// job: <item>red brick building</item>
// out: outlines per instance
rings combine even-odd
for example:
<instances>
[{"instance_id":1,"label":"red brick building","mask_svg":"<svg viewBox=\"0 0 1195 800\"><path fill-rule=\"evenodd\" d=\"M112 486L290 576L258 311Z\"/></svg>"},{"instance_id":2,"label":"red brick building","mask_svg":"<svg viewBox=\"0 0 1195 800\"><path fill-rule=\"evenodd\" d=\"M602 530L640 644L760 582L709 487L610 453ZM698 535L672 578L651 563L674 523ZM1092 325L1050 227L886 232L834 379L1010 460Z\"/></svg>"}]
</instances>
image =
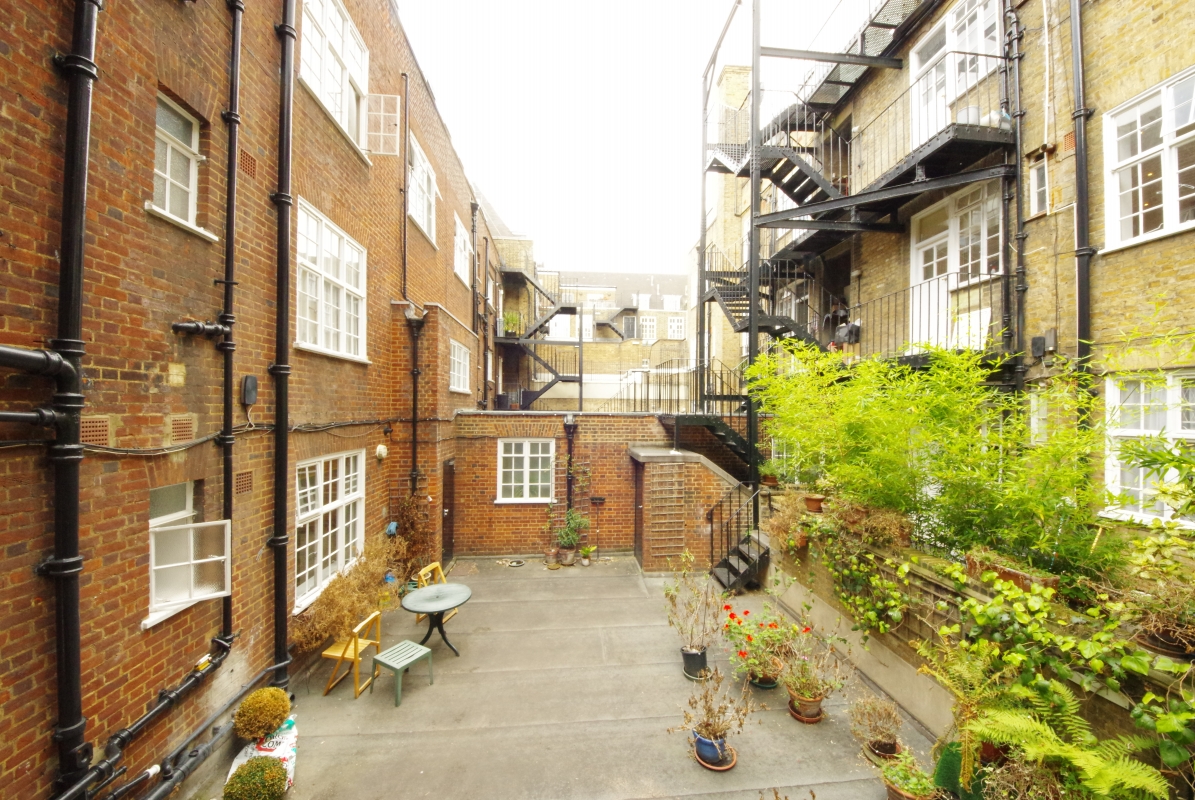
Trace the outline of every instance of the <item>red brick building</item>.
<instances>
[{"instance_id":1,"label":"red brick building","mask_svg":"<svg viewBox=\"0 0 1195 800\"><path fill-rule=\"evenodd\" d=\"M0 23L0 338L0 770L7 797L81 796L125 766L113 787L207 732L199 724L255 678L288 681L287 623L391 521L393 501L414 494L424 502L442 555L536 551L547 500L562 500L562 483L534 503L499 504L501 439L552 441L548 470L557 475L567 443L561 416L493 414L499 253L390 0L280 0L275 3L57 3L17 0ZM631 549L635 540L635 447L665 447L669 436L655 417L585 416L573 444L593 474L584 502L604 492L598 513L602 549ZM164 794L193 767L184 759L153 791ZM722 482L704 476L701 491L717 500Z\"/></svg>"}]
</instances>

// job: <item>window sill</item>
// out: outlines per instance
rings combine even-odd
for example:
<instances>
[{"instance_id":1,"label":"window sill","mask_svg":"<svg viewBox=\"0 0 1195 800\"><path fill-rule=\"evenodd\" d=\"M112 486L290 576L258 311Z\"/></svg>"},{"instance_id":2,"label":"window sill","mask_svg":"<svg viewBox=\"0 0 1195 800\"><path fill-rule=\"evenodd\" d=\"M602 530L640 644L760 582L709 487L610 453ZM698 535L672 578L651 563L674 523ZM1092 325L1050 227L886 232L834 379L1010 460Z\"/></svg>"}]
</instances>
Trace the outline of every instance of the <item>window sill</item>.
<instances>
[{"instance_id":1,"label":"window sill","mask_svg":"<svg viewBox=\"0 0 1195 800\"><path fill-rule=\"evenodd\" d=\"M1097 513L1100 518L1147 528L1153 527L1155 523L1160 524L1174 523L1180 528L1188 530L1195 530L1195 522L1174 518L1167 520L1162 517L1110 508Z\"/></svg>"},{"instance_id":2,"label":"window sill","mask_svg":"<svg viewBox=\"0 0 1195 800\"><path fill-rule=\"evenodd\" d=\"M449 388L450 393L466 395L470 395L472 394L471 390L467 389L463 389L453 388Z\"/></svg>"},{"instance_id":3,"label":"window sill","mask_svg":"<svg viewBox=\"0 0 1195 800\"><path fill-rule=\"evenodd\" d=\"M342 360L349 361L366 365L371 365L372 361L365 357L355 356L334 351L306 343L296 342L292 345L296 350L301 350Z\"/></svg>"},{"instance_id":4,"label":"window sill","mask_svg":"<svg viewBox=\"0 0 1195 800\"><path fill-rule=\"evenodd\" d=\"M1149 233L1130 241L1106 247L1098 252L1099 256L1117 252L1172 236L1195 231L1195 223L1189 222L1176 229Z\"/></svg>"},{"instance_id":5,"label":"window sill","mask_svg":"<svg viewBox=\"0 0 1195 800\"><path fill-rule=\"evenodd\" d=\"M173 608L151 612L141 623L140 626L142 631L148 630L159 623L203 601L197 600Z\"/></svg>"},{"instance_id":6,"label":"window sill","mask_svg":"<svg viewBox=\"0 0 1195 800\"><path fill-rule=\"evenodd\" d=\"M151 201L145 201L144 207L148 214L170 223L188 232L213 243L219 241L219 237L204 229L185 221L157 208Z\"/></svg>"},{"instance_id":7,"label":"window sill","mask_svg":"<svg viewBox=\"0 0 1195 800\"><path fill-rule=\"evenodd\" d=\"M334 127L344 138L349 145L352 152L359 157L366 166L372 167L372 163L365 151L352 138L348 131L344 129L316 92L310 86L300 74L299 81L328 117Z\"/></svg>"},{"instance_id":8,"label":"window sill","mask_svg":"<svg viewBox=\"0 0 1195 800\"><path fill-rule=\"evenodd\" d=\"M531 504L548 504L556 502L554 498L495 498L494 505L508 505Z\"/></svg>"},{"instance_id":9,"label":"window sill","mask_svg":"<svg viewBox=\"0 0 1195 800\"><path fill-rule=\"evenodd\" d=\"M426 231L413 214L408 213L409 218L416 228L424 237L433 248L438 251L439 247L435 241L433 236Z\"/></svg>"}]
</instances>

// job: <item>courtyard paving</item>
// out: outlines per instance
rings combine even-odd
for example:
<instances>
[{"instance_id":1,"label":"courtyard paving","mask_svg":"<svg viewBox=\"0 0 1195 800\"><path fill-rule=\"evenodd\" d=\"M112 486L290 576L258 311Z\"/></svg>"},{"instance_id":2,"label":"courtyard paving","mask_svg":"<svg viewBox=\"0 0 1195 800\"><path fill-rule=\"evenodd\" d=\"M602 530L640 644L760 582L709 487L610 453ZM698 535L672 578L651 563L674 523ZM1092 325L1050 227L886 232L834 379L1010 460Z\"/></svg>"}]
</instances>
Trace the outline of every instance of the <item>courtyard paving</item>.
<instances>
[{"instance_id":1,"label":"courtyard paving","mask_svg":"<svg viewBox=\"0 0 1195 800\"><path fill-rule=\"evenodd\" d=\"M472 598L446 626L459 658L433 633L434 685L429 685L424 661L413 667L404 678L402 706L394 707L393 676L384 672L373 691L354 700L349 679L322 697L331 661L293 682L300 735L295 784L289 800L401 798L647 798L684 797L772 799L772 788L796 800L879 800L886 795L877 770L862 757L845 718L849 692L828 702L829 719L815 726L801 725L787 714L784 689L756 691L770 709L754 715L744 733L731 740L739 754L738 766L726 773L710 772L691 759L685 734L666 732L681 720L680 709L694 685L682 675L678 637L667 625L662 594L664 578L642 575L633 557L619 557L585 568L578 566L551 571L534 561L515 569L491 559L459 560L448 579L472 587ZM419 640L427 626L399 608L383 615L383 649L404 639ZM924 758L930 742L907 719L903 738ZM735 600L737 605L758 608L763 598L752 594ZM727 671L726 651L719 645L710 660Z\"/></svg>"}]
</instances>

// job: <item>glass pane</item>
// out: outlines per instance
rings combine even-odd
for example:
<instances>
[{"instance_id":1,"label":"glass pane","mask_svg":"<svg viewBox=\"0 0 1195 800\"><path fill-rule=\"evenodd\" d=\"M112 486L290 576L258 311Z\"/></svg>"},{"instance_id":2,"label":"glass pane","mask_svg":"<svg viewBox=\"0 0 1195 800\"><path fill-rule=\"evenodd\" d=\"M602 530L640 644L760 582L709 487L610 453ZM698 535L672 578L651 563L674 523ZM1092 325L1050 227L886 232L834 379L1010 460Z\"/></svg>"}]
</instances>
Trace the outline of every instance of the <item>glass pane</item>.
<instances>
[{"instance_id":1,"label":"glass pane","mask_svg":"<svg viewBox=\"0 0 1195 800\"><path fill-rule=\"evenodd\" d=\"M191 163L189 157L176 147L170 147L170 179L184 187L190 187L190 171Z\"/></svg>"},{"instance_id":2,"label":"glass pane","mask_svg":"<svg viewBox=\"0 0 1195 800\"><path fill-rule=\"evenodd\" d=\"M1193 94L1195 94L1195 75L1177 84L1174 88L1174 128L1177 134L1183 134L1189 131L1191 126L1195 121L1195 103L1193 103Z\"/></svg>"},{"instance_id":3,"label":"glass pane","mask_svg":"<svg viewBox=\"0 0 1195 800\"><path fill-rule=\"evenodd\" d=\"M946 31L944 27L933 34L927 42L917 49L916 53L918 61L919 68L926 65L945 47L946 41Z\"/></svg>"},{"instance_id":4,"label":"glass pane","mask_svg":"<svg viewBox=\"0 0 1195 800\"><path fill-rule=\"evenodd\" d=\"M1179 222L1189 222L1195 220L1195 138L1180 145L1177 149L1179 200Z\"/></svg>"},{"instance_id":5,"label":"glass pane","mask_svg":"<svg viewBox=\"0 0 1195 800\"><path fill-rule=\"evenodd\" d=\"M166 175L167 169L167 152L169 147L165 141L159 138L155 138L155 170Z\"/></svg>"},{"instance_id":6,"label":"glass pane","mask_svg":"<svg viewBox=\"0 0 1195 800\"><path fill-rule=\"evenodd\" d=\"M188 564L154 570L154 596L153 600L156 605L166 605L188 601L191 597L190 590L192 567Z\"/></svg>"},{"instance_id":7,"label":"glass pane","mask_svg":"<svg viewBox=\"0 0 1195 800\"><path fill-rule=\"evenodd\" d=\"M331 459L323 462L324 472L323 499L323 505L329 505L339 499L339 468L340 464L339 459Z\"/></svg>"},{"instance_id":8,"label":"glass pane","mask_svg":"<svg viewBox=\"0 0 1195 800\"><path fill-rule=\"evenodd\" d=\"M1127 158L1134 156L1138 153L1137 122L1135 113L1131 112L1117 124L1118 153L1118 159L1122 161Z\"/></svg>"},{"instance_id":9,"label":"glass pane","mask_svg":"<svg viewBox=\"0 0 1195 800\"><path fill-rule=\"evenodd\" d=\"M1195 381L1191 380L1183 380L1181 391L1181 428L1184 430L1195 430Z\"/></svg>"},{"instance_id":10,"label":"glass pane","mask_svg":"<svg viewBox=\"0 0 1195 800\"><path fill-rule=\"evenodd\" d=\"M299 514L304 514L314 509L318 501L317 486L318 482L317 473L318 465L312 464L297 468L297 502Z\"/></svg>"},{"instance_id":11,"label":"glass pane","mask_svg":"<svg viewBox=\"0 0 1195 800\"><path fill-rule=\"evenodd\" d=\"M949 220L949 208L944 206L938 210L927 215L919 220L918 227L918 241L925 241L947 231Z\"/></svg>"},{"instance_id":12,"label":"glass pane","mask_svg":"<svg viewBox=\"0 0 1195 800\"><path fill-rule=\"evenodd\" d=\"M173 215L189 221L189 196L186 190L172 183L169 186L169 204L166 209Z\"/></svg>"},{"instance_id":13,"label":"glass pane","mask_svg":"<svg viewBox=\"0 0 1195 800\"><path fill-rule=\"evenodd\" d=\"M190 541L191 537L188 529L178 530L153 532L154 558L154 566L158 567L176 564L185 564L190 562L190 554L191 550Z\"/></svg>"},{"instance_id":14,"label":"glass pane","mask_svg":"<svg viewBox=\"0 0 1195 800\"><path fill-rule=\"evenodd\" d=\"M193 556L195 560L219 558L225 555L225 532L223 526L210 525L195 529L193 535Z\"/></svg>"},{"instance_id":15,"label":"glass pane","mask_svg":"<svg viewBox=\"0 0 1195 800\"><path fill-rule=\"evenodd\" d=\"M209 596L226 592L225 578L225 564L223 560L210 561L194 565L194 592L196 596Z\"/></svg>"},{"instance_id":16,"label":"glass pane","mask_svg":"<svg viewBox=\"0 0 1195 800\"><path fill-rule=\"evenodd\" d=\"M187 146L194 147L194 135L195 123L176 109L159 98L157 106L156 122L157 126L171 135Z\"/></svg>"},{"instance_id":17,"label":"glass pane","mask_svg":"<svg viewBox=\"0 0 1195 800\"><path fill-rule=\"evenodd\" d=\"M154 519L171 514L185 511L188 507L188 494L191 484L187 482L149 490L149 513L152 526Z\"/></svg>"},{"instance_id":18,"label":"glass pane","mask_svg":"<svg viewBox=\"0 0 1195 800\"><path fill-rule=\"evenodd\" d=\"M1140 149L1144 151L1160 145L1162 141L1162 112L1159 104L1142 111L1140 122L1141 136Z\"/></svg>"},{"instance_id":19,"label":"glass pane","mask_svg":"<svg viewBox=\"0 0 1195 800\"><path fill-rule=\"evenodd\" d=\"M154 194L153 203L157 208L166 209L166 195L167 179L161 175L154 174Z\"/></svg>"}]
</instances>

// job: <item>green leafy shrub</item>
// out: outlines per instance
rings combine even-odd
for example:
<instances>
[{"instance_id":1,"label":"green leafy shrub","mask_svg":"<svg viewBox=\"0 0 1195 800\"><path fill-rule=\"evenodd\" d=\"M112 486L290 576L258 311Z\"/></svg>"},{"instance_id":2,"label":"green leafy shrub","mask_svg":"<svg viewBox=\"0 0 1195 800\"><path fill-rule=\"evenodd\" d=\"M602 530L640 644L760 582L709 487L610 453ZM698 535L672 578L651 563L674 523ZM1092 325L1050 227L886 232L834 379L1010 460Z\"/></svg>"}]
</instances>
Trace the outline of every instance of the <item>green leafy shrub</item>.
<instances>
[{"instance_id":1,"label":"green leafy shrub","mask_svg":"<svg viewBox=\"0 0 1195 800\"><path fill-rule=\"evenodd\" d=\"M235 731L239 737L246 739L258 739L273 732L286 721L291 709L289 698L285 690L275 687L267 687L252 692L243 701L234 715Z\"/></svg>"},{"instance_id":2,"label":"green leafy shrub","mask_svg":"<svg viewBox=\"0 0 1195 800\"><path fill-rule=\"evenodd\" d=\"M936 795L937 789L931 776L920 767L912 754L908 751L904 751L889 760L883 765L882 772L885 782L917 798L930 798Z\"/></svg>"},{"instance_id":3,"label":"green leafy shrub","mask_svg":"<svg viewBox=\"0 0 1195 800\"><path fill-rule=\"evenodd\" d=\"M236 770L225 785L223 793L223 800L282 800L287 788L287 777L286 768L279 759L266 756L250 758Z\"/></svg>"}]
</instances>

